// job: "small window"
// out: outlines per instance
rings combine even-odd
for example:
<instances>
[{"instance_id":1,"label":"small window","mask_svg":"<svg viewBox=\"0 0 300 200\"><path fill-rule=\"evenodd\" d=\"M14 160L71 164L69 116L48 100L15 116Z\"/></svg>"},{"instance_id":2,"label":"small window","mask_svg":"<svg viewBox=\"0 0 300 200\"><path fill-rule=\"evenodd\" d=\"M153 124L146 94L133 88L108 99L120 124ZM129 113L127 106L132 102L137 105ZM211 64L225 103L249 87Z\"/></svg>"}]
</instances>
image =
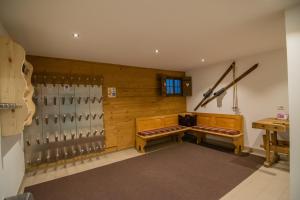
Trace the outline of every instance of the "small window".
<instances>
[{"instance_id":1,"label":"small window","mask_svg":"<svg viewBox=\"0 0 300 200\"><path fill-rule=\"evenodd\" d=\"M182 93L182 83L181 79L179 79L167 78L166 81L166 93L168 96L177 95L181 95Z\"/></svg>"}]
</instances>

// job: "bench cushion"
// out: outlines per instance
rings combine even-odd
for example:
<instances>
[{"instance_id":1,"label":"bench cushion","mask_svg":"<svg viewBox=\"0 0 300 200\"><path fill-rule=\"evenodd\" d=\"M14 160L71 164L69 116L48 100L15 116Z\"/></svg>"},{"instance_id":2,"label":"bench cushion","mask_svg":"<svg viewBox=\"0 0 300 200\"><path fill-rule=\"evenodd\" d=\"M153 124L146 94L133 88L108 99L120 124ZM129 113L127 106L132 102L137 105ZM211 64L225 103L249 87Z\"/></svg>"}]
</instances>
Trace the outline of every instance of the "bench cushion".
<instances>
[{"instance_id":1,"label":"bench cushion","mask_svg":"<svg viewBox=\"0 0 300 200\"><path fill-rule=\"evenodd\" d=\"M165 133L173 131L178 131L183 129L187 127L179 125L178 125L174 126L166 127L162 128L150 130L147 130L139 132L138 133L139 135L146 136L155 135L163 133Z\"/></svg>"},{"instance_id":2,"label":"bench cushion","mask_svg":"<svg viewBox=\"0 0 300 200\"><path fill-rule=\"evenodd\" d=\"M197 125L199 126L194 126L191 128L201 131L201 130L205 131L209 131L216 132L221 134L232 135L236 135L240 134L240 131L232 129L228 129L224 128L214 127L207 126Z\"/></svg>"}]
</instances>

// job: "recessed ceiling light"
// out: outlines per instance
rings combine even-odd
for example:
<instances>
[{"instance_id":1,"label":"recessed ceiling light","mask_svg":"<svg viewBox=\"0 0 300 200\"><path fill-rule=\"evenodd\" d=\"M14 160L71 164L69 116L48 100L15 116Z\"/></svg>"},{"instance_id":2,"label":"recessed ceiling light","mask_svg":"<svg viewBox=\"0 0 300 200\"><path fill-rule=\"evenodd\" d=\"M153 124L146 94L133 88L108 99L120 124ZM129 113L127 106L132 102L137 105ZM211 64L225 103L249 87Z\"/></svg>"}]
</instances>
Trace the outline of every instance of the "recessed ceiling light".
<instances>
[{"instance_id":1,"label":"recessed ceiling light","mask_svg":"<svg viewBox=\"0 0 300 200\"><path fill-rule=\"evenodd\" d=\"M73 38L78 39L79 37L79 33L73 33Z\"/></svg>"},{"instance_id":2,"label":"recessed ceiling light","mask_svg":"<svg viewBox=\"0 0 300 200\"><path fill-rule=\"evenodd\" d=\"M157 48L155 51L156 54L159 54L159 50Z\"/></svg>"},{"instance_id":3,"label":"recessed ceiling light","mask_svg":"<svg viewBox=\"0 0 300 200\"><path fill-rule=\"evenodd\" d=\"M201 62L205 62L205 59L203 58L202 57Z\"/></svg>"}]
</instances>

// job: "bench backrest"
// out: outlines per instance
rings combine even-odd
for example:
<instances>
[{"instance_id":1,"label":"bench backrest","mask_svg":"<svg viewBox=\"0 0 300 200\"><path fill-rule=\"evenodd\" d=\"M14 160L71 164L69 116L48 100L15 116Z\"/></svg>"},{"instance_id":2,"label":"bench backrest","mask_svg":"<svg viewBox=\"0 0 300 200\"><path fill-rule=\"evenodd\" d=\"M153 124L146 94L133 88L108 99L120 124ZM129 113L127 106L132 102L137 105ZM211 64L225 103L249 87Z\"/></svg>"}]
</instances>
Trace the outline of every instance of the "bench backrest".
<instances>
[{"instance_id":1,"label":"bench backrest","mask_svg":"<svg viewBox=\"0 0 300 200\"><path fill-rule=\"evenodd\" d=\"M137 118L136 121L136 132L144 131L146 130L150 130L167 127L171 126L178 125L178 114L174 114L170 115L164 115L160 116L148 117Z\"/></svg>"},{"instance_id":2,"label":"bench backrest","mask_svg":"<svg viewBox=\"0 0 300 200\"><path fill-rule=\"evenodd\" d=\"M243 132L243 117L242 115L224 114L204 113L194 113L197 114L197 125L203 125L215 127L232 129L237 130L241 132Z\"/></svg>"}]
</instances>

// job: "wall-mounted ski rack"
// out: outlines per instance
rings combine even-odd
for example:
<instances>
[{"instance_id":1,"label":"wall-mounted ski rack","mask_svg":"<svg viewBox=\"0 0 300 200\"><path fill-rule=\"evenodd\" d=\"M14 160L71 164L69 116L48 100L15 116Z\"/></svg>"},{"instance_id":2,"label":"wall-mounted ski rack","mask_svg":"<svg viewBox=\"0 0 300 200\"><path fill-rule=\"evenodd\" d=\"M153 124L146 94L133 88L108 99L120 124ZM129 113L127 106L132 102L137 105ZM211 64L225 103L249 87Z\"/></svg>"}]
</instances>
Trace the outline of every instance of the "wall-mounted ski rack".
<instances>
[{"instance_id":1,"label":"wall-mounted ski rack","mask_svg":"<svg viewBox=\"0 0 300 200\"><path fill-rule=\"evenodd\" d=\"M69 74L51 73L34 73L32 77L32 83L33 85L40 84L65 84L74 85L72 84L81 85L97 85L99 86L103 84L103 76L96 76L77 74Z\"/></svg>"},{"instance_id":2,"label":"wall-mounted ski rack","mask_svg":"<svg viewBox=\"0 0 300 200\"><path fill-rule=\"evenodd\" d=\"M0 110L13 110L19 107L21 107L21 105L18 105L14 103L0 103Z\"/></svg>"},{"instance_id":3,"label":"wall-mounted ski rack","mask_svg":"<svg viewBox=\"0 0 300 200\"><path fill-rule=\"evenodd\" d=\"M102 88L103 76L94 76L75 74L34 73L32 77L32 82L35 88L35 91L33 99L36 105L36 112L31 125L25 128L24 133L25 158L27 172L35 168L53 163L61 163L62 160L64 164L71 160L77 161L75 158L81 158L81 161L93 155L101 153L106 149L105 142L105 135Z\"/></svg>"}]
</instances>

